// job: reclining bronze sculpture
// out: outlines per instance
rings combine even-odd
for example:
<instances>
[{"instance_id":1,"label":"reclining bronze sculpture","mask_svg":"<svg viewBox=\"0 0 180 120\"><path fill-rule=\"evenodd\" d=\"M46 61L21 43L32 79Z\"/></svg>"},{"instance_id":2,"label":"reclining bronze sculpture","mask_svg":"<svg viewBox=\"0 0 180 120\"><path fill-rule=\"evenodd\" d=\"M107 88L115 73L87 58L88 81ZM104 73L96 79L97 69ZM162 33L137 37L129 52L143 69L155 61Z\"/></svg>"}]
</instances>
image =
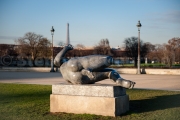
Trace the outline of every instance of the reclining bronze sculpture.
<instances>
[{"instance_id":1,"label":"reclining bronze sculpture","mask_svg":"<svg viewBox=\"0 0 180 120\"><path fill-rule=\"evenodd\" d=\"M62 63L62 58L65 56L66 52L73 49L72 45L68 44L70 45L66 45L56 56L54 60L54 64L57 66L60 66L60 71L64 79L70 83L75 84L92 84L99 81L106 79L110 79L118 85L125 88L133 88L135 83L129 80L122 79L118 72L113 69L107 68L109 66L113 63L113 58L109 56L103 55L92 55L81 57L76 57L72 58L66 62Z\"/></svg>"}]
</instances>

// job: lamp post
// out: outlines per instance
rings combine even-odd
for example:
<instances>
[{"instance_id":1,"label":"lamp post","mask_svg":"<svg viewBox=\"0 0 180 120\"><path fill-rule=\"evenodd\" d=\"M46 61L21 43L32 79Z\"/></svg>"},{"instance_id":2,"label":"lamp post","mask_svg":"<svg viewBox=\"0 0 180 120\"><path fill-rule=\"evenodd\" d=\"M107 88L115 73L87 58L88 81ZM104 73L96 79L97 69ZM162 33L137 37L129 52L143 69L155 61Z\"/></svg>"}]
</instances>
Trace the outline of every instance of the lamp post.
<instances>
[{"instance_id":1,"label":"lamp post","mask_svg":"<svg viewBox=\"0 0 180 120\"><path fill-rule=\"evenodd\" d=\"M137 74L141 74L140 67L140 59L141 61L140 56L140 29L142 25L141 24L139 20L136 26L138 27L138 63Z\"/></svg>"},{"instance_id":2,"label":"lamp post","mask_svg":"<svg viewBox=\"0 0 180 120\"><path fill-rule=\"evenodd\" d=\"M50 72L55 72L54 67L54 62L53 55L54 57L53 50L53 39L54 31L55 31L53 27L53 25L51 31L52 39L52 43L51 50L52 54L51 59L51 68Z\"/></svg>"}]
</instances>

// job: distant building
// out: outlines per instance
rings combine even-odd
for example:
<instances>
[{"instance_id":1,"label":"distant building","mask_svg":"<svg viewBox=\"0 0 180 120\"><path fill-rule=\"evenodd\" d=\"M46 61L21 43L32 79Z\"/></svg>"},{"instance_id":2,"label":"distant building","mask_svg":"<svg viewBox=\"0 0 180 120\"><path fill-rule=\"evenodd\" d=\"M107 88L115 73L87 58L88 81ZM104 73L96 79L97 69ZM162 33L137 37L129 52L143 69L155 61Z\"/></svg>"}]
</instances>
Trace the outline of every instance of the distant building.
<instances>
[{"instance_id":1,"label":"distant building","mask_svg":"<svg viewBox=\"0 0 180 120\"><path fill-rule=\"evenodd\" d=\"M12 56L10 57L14 60L17 60L18 52L17 54L16 48L20 47L18 46L20 45L8 44L0 44L0 58L2 58L4 56ZM112 56L114 59L114 64L119 64L130 63L133 61L128 57L126 56L126 52L128 51L121 50L118 46L118 48L112 48L111 50ZM71 50L66 53L65 57L69 59L73 57L80 57L90 55L94 55L95 53L94 48L92 47L87 47L84 49L75 49ZM54 46L53 49L54 53L54 57L64 48L62 47ZM26 56L28 56L27 54Z\"/></svg>"},{"instance_id":2,"label":"distant building","mask_svg":"<svg viewBox=\"0 0 180 120\"><path fill-rule=\"evenodd\" d=\"M121 50L121 49L118 45L117 47L113 47L110 49L117 50Z\"/></svg>"}]
</instances>

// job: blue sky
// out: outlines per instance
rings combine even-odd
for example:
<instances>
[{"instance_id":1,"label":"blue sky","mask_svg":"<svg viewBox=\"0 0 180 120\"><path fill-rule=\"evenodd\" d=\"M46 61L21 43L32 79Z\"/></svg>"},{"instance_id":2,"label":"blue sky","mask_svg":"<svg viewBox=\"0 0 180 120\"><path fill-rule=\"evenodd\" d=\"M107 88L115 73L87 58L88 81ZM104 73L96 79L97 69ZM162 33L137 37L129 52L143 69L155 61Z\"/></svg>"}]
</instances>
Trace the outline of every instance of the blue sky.
<instances>
[{"instance_id":1,"label":"blue sky","mask_svg":"<svg viewBox=\"0 0 180 120\"><path fill-rule=\"evenodd\" d=\"M134 36L138 37L138 30L136 26L139 19L142 25L141 32L141 39L145 42L150 42L153 44L160 44L167 43L168 40L174 37L180 37L180 0L0 0L0 44L3 43L15 44L14 40L24 36L25 33L29 32L33 32L37 34L40 34L47 38L51 41L51 35L50 30L53 25L55 30L54 37L54 44L56 45L60 41L66 42L66 26L68 22L70 25L70 41L72 45L81 44L88 46L93 46L97 44L100 40L105 38L109 39L110 45L113 47L122 46L124 39L130 37Z\"/></svg>"}]
</instances>

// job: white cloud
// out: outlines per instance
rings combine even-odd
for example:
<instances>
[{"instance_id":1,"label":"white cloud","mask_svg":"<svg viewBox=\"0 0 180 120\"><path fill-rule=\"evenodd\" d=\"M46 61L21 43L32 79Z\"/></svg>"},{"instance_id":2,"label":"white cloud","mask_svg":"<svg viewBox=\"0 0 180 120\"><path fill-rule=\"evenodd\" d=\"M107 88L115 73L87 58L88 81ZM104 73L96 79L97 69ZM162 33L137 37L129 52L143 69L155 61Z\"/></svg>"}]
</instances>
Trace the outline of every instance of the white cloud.
<instances>
[{"instance_id":1,"label":"white cloud","mask_svg":"<svg viewBox=\"0 0 180 120\"><path fill-rule=\"evenodd\" d=\"M173 23L178 24L176 23L180 24L180 11L168 11L164 12L159 12L148 14L148 20L150 20L154 22L167 23Z\"/></svg>"},{"instance_id":2,"label":"white cloud","mask_svg":"<svg viewBox=\"0 0 180 120\"><path fill-rule=\"evenodd\" d=\"M16 39L20 37L10 36L0 36L0 39Z\"/></svg>"}]
</instances>

